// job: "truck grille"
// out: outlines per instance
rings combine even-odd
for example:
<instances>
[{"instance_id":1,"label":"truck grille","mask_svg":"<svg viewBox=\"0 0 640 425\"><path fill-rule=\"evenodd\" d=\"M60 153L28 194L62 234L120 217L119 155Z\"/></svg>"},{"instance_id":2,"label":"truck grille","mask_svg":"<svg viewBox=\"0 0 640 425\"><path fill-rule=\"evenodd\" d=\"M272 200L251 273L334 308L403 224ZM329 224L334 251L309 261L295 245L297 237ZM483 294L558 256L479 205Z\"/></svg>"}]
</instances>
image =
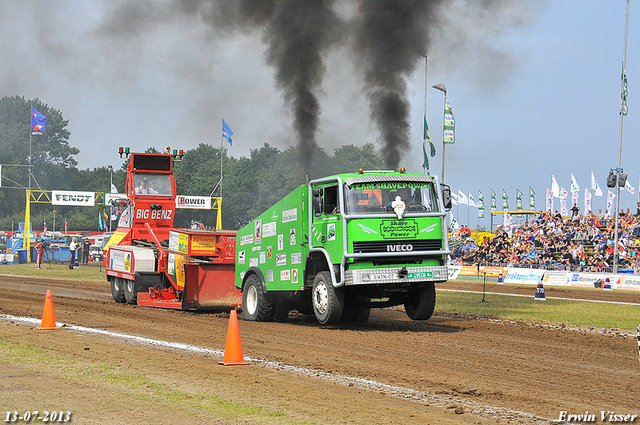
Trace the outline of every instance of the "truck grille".
<instances>
[{"instance_id":1,"label":"truck grille","mask_svg":"<svg viewBox=\"0 0 640 425\"><path fill-rule=\"evenodd\" d=\"M442 248L442 240L436 239L430 240L409 240L387 241L361 242L354 242L354 247L353 252L356 253L401 252L432 251L440 251Z\"/></svg>"}]
</instances>

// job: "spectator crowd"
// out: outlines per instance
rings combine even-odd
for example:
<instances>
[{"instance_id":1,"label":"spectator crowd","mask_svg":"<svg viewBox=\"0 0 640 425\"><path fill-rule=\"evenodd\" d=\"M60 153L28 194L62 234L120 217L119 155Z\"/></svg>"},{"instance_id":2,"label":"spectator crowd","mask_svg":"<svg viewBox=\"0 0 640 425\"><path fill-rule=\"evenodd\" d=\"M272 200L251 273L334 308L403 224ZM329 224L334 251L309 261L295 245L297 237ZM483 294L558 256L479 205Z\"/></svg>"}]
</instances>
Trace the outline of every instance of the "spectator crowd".
<instances>
[{"instance_id":1,"label":"spectator crowd","mask_svg":"<svg viewBox=\"0 0 640 425\"><path fill-rule=\"evenodd\" d=\"M534 218L519 226L514 226L510 237L501 225L495 233L478 241L470 237L471 233L466 226L455 235L451 243L451 251L450 259L453 264L475 265L514 266L563 270L600 272L612 270L614 257L615 225L614 217L604 215L600 209L598 216L594 214L580 215L576 207L569 218L565 219L557 211L554 215L550 211L537 213ZM640 202L638 213L634 215L630 213L629 209L620 211L618 219L618 268L640 273Z\"/></svg>"}]
</instances>

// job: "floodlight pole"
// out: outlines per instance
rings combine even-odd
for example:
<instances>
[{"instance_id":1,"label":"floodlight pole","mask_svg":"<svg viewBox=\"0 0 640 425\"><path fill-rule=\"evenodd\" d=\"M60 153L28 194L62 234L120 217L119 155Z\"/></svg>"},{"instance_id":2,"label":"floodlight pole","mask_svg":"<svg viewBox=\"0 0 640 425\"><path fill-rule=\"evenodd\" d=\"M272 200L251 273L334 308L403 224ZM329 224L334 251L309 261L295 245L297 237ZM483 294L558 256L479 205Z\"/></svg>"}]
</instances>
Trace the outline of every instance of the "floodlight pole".
<instances>
[{"instance_id":1,"label":"floodlight pole","mask_svg":"<svg viewBox=\"0 0 640 425\"><path fill-rule=\"evenodd\" d=\"M624 78L626 74L627 39L628 33L629 4L629 0L627 0L625 23L625 31L624 48L622 68L621 95L621 103L619 127L618 163L616 171L616 202L614 218L615 222L614 252L613 273L618 273L618 267L619 254L618 250L618 224L619 216L620 194L620 176L622 172L621 163L622 140L623 130L623 121L625 104L624 100L625 83Z\"/></svg>"},{"instance_id":2,"label":"floodlight pole","mask_svg":"<svg viewBox=\"0 0 640 425\"><path fill-rule=\"evenodd\" d=\"M444 108L446 108L447 90L444 84L440 83L438 84L432 86L432 87L444 93L444 97L443 120L443 137L442 160L442 165L441 182L444 183L445 179L444 180L445 166L445 149L446 143L445 145L444 130L444 124L445 120L444 113Z\"/></svg>"}]
</instances>

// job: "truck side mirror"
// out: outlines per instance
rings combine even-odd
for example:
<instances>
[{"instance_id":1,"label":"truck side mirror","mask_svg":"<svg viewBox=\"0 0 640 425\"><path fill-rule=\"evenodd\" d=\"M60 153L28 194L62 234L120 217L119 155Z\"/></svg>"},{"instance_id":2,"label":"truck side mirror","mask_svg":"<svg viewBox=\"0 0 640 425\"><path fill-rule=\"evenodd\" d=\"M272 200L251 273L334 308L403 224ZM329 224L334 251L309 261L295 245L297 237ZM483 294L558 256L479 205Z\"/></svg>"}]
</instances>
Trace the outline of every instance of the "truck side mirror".
<instances>
[{"instance_id":1,"label":"truck side mirror","mask_svg":"<svg viewBox=\"0 0 640 425\"><path fill-rule=\"evenodd\" d=\"M448 211L452 208L452 204L451 191L450 187L447 185L443 185L442 190L442 199L445 210Z\"/></svg>"}]
</instances>

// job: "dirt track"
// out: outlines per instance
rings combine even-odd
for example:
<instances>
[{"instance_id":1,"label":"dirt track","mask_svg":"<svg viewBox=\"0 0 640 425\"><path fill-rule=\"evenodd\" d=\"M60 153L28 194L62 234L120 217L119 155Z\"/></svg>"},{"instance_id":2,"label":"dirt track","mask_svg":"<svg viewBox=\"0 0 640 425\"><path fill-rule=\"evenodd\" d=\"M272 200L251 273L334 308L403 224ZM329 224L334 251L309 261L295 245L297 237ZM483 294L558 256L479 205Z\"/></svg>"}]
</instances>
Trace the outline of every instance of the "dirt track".
<instances>
[{"instance_id":1,"label":"dirt track","mask_svg":"<svg viewBox=\"0 0 640 425\"><path fill-rule=\"evenodd\" d=\"M73 411L74 423L269 423L368 424L546 423L559 417L561 410L573 414L594 413L600 423L600 410L640 415L640 367L637 343L633 335L576 330L438 314L436 304L436 316L424 323L410 321L401 309L373 310L369 324L360 325L319 326L312 318L291 313L289 323L239 322L244 356L254 360L251 366L220 367L217 363L220 357L151 347L71 329L38 332L34 326L0 321L0 339L6 343L23 342L46 349L45 357L57 359L54 367L3 359L0 363L0 409L21 411L52 409ZM224 351L229 314L194 313L117 304L100 293L109 294L109 286L105 283L0 277L0 282L18 282L22 288L0 289L0 314L41 318L45 289L53 291L56 318L58 322ZM112 385L84 377L84 372L107 367L119 373L137 375L163 386L168 394L152 386L126 386L114 396ZM207 410L193 400L210 396L261 408L270 413L241 413L230 418L227 413ZM602 292L548 288L547 295L584 298L586 293L601 296ZM488 292L530 291L531 287L488 285ZM478 283L448 282L447 288L482 290ZM81 298L64 297L61 289L81 291ZM624 301L640 302L640 295L624 293ZM182 394L184 400L170 401L172 393ZM619 296L615 291L603 294L613 299Z\"/></svg>"}]
</instances>

